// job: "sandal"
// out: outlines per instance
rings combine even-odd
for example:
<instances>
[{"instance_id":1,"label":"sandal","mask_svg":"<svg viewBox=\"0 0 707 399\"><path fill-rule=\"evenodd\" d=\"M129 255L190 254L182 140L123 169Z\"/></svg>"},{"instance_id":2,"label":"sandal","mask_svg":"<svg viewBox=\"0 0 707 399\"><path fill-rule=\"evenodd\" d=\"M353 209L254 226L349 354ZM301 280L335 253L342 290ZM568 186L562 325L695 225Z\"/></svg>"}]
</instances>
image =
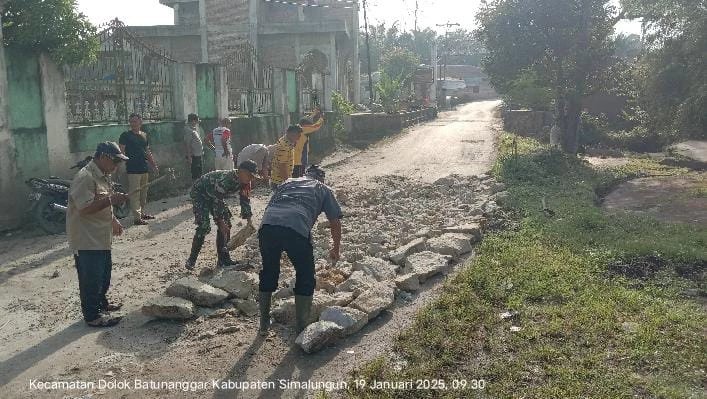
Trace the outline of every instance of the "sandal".
<instances>
[{"instance_id":1,"label":"sandal","mask_svg":"<svg viewBox=\"0 0 707 399\"><path fill-rule=\"evenodd\" d=\"M154 216L150 215L143 214L141 217L141 219L146 220L154 220L155 218Z\"/></svg>"},{"instance_id":2,"label":"sandal","mask_svg":"<svg viewBox=\"0 0 707 399\"><path fill-rule=\"evenodd\" d=\"M115 317L103 315L98 318L94 320L86 322L89 327L111 327L117 325L121 321L122 317Z\"/></svg>"},{"instance_id":3,"label":"sandal","mask_svg":"<svg viewBox=\"0 0 707 399\"><path fill-rule=\"evenodd\" d=\"M146 221L141 219L142 220L136 220L134 221L134 225L148 225L148 221L147 223Z\"/></svg>"},{"instance_id":4,"label":"sandal","mask_svg":"<svg viewBox=\"0 0 707 399\"><path fill-rule=\"evenodd\" d=\"M107 312L111 312L120 310L123 306L123 304L121 303L112 303L107 305L106 305L103 310Z\"/></svg>"}]
</instances>

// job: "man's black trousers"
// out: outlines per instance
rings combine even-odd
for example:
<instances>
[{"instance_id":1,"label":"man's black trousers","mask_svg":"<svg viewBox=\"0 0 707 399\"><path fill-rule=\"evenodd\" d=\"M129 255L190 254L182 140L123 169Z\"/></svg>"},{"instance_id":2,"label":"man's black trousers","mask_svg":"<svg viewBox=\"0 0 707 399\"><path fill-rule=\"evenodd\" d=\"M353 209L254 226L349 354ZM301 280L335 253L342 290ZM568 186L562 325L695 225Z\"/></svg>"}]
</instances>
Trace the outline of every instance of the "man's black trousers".
<instances>
[{"instance_id":1,"label":"man's black trousers","mask_svg":"<svg viewBox=\"0 0 707 399\"><path fill-rule=\"evenodd\" d=\"M86 250L79 251L75 258L78 275L81 305L84 320L88 322L96 319L100 317L100 313L108 304L106 294L110 286L112 267L112 262L111 251L105 250Z\"/></svg>"},{"instance_id":2,"label":"man's black trousers","mask_svg":"<svg viewBox=\"0 0 707 399\"><path fill-rule=\"evenodd\" d=\"M280 263L282 251L286 252L295 269L296 275L296 283L294 289L295 295L312 296L315 289L315 269L313 253L313 248L309 239L289 228L272 225L263 225L258 233L260 251L263 263L263 268L260 273L259 291L264 292L273 292L277 289L280 270Z\"/></svg>"}]
</instances>

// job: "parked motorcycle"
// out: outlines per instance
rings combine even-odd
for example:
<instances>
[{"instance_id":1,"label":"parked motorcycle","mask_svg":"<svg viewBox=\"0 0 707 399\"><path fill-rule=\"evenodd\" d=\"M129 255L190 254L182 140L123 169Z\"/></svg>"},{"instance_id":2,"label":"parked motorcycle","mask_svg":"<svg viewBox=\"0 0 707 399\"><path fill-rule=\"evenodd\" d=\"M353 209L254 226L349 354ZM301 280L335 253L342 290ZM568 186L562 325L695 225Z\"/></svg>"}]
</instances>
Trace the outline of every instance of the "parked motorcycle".
<instances>
[{"instance_id":1,"label":"parked motorcycle","mask_svg":"<svg viewBox=\"0 0 707 399\"><path fill-rule=\"evenodd\" d=\"M47 179L31 178L25 182L33 191L29 194L29 199L32 204L30 210L32 216L42 229L49 234L59 234L64 232L66 227L66 216L68 204L68 196L71 180L62 179L55 177L51 177ZM114 215L119 219L127 217L130 213L130 207L128 201L122 204L113 206ZM69 169L81 169L86 165L94 158L87 156ZM114 192L125 193L122 185L118 183L112 182L112 188Z\"/></svg>"}]
</instances>

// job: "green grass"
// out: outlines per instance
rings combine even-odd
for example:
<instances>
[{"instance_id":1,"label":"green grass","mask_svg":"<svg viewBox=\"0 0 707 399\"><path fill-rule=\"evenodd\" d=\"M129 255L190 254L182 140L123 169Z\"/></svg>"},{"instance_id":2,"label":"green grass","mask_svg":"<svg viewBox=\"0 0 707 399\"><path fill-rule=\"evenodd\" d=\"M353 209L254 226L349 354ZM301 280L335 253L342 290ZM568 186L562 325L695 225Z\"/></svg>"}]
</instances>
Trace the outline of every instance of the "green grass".
<instances>
[{"instance_id":1,"label":"green grass","mask_svg":"<svg viewBox=\"0 0 707 399\"><path fill-rule=\"evenodd\" d=\"M399 381L423 379L443 379L449 387L453 381L467 380L466 390L376 390L349 388L348 398L415 398L434 397L621 398L638 397L675 398L706 398L707 341L705 334L707 315L704 305L680 295L687 288L703 289L707 259L707 231L685 225L671 225L631 215L606 216L597 206L600 196L620 182L636 176L686 174L686 170L667 167L648 160L636 160L619 169L597 171L584 162L543 147L531 140L517 139L517 155L513 155L512 135L501 140L501 155L494 170L497 179L506 183L510 195L503 206L514 216L509 229L489 234L477 249L479 255L448 282L439 300L418 313L414 325L395 340L395 361L383 356L353 372L352 379ZM473 379L485 381L485 390L470 389ZM540 204L543 197L555 216L546 216ZM519 314L504 321L499 315L508 310ZM511 325L522 328L517 332L510 332Z\"/></svg>"}]
</instances>

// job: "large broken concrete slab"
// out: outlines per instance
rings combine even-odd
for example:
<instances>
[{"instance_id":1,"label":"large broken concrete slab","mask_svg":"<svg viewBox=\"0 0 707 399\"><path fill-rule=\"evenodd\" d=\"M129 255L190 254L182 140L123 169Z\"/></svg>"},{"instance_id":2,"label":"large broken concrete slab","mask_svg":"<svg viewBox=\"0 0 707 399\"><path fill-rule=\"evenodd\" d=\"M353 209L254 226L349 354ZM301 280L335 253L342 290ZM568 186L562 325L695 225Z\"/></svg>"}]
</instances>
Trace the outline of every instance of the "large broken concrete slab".
<instances>
[{"instance_id":1,"label":"large broken concrete slab","mask_svg":"<svg viewBox=\"0 0 707 399\"><path fill-rule=\"evenodd\" d=\"M161 319L173 319L180 320L192 318L194 316L195 308L194 304L190 301L182 298L170 297L158 297L147 302L142 308L142 313L149 316Z\"/></svg>"},{"instance_id":2,"label":"large broken concrete slab","mask_svg":"<svg viewBox=\"0 0 707 399\"><path fill-rule=\"evenodd\" d=\"M443 229L443 233L454 233L467 235L471 236L472 243L477 242L481 240L481 223L467 223L462 225L447 227Z\"/></svg>"},{"instance_id":3,"label":"large broken concrete slab","mask_svg":"<svg viewBox=\"0 0 707 399\"><path fill-rule=\"evenodd\" d=\"M393 305L395 299L393 286L389 283L378 283L358 296L349 306L355 309L357 309L367 314L370 320L376 317L384 310Z\"/></svg>"},{"instance_id":4,"label":"large broken concrete slab","mask_svg":"<svg viewBox=\"0 0 707 399\"><path fill-rule=\"evenodd\" d=\"M414 240L403 246L396 249L390 253L389 257L392 262L398 265L403 265L406 257L412 254L423 251L425 249L426 237L423 236ZM425 236L426 236L428 232L425 232Z\"/></svg>"},{"instance_id":5,"label":"large broken concrete slab","mask_svg":"<svg viewBox=\"0 0 707 399\"><path fill-rule=\"evenodd\" d=\"M320 321L310 325L302 331L295 341L295 343L301 347L303 351L310 354L318 351L332 344L342 336L343 328L335 323L327 321Z\"/></svg>"},{"instance_id":6,"label":"large broken concrete slab","mask_svg":"<svg viewBox=\"0 0 707 399\"><path fill-rule=\"evenodd\" d=\"M182 298L190 301L199 306L205 306L210 307L226 299L230 295L225 291L202 282L193 276L187 276L176 281L166 289L166 294L169 296Z\"/></svg>"},{"instance_id":7,"label":"large broken concrete slab","mask_svg":"<svg viewBox=\"0 0 707 399\"><path fill-rule=\"evenodd\" d=\"M424 283L428 279L447 270L451 260L451 256L428 251L424 251L407 258L405 267L404 269L405 273L411 273L415 275L419 278L420 283Z\"/></svg>"},{"instance_id":8,"label":"large broken concrete slab","mask_svg":"<svg viewBox=\"0 0 707 399\"><path fill-rule=\"evenodd\" d=\"M364 259L355 262L353 266L354 270L363 272L373 277L378 281L385 281L394 279L396 275L396 266L385 260L379 258L369 257L365 257Z\"/></svg>"},{"instance_id":9,"label":"large broken concrete slab","mask_svg":"<svg viewBox=\"0 0 707 399\"><path fill-rule=\"evenodd\" d=\"M325 309L322 313L319 320L322 321L328 321L333 322L343 328L343 335L348 336L358 331L368 323L368 316L365 312L349 307L333 306Z\"/></svg>"},{"instance_id":10,"label":"large broken concrete slab","mask_svg":"<svg viewBox=\"0 0 707 399\"><path fill-rule=\"evenodd\" d=\"M428 240L427 247L429 251L452 256L456 258L467 253L472 252L473 249L470 241L471 236L465 234L453 233L447 233L435 238Z\"/></svg>"},{"instance_id":11,"label":"large broken concrete slab","mask_svg":"<svg viewBox=\"0 0 707 399\"><path fill-rule=\"evenodd\" d=\"M359 295L366 290L375 284L377 281L374 277L361 271L354 271L348 279L335 288L335 292L352 292L355 297Z\"/></svg>"},{"instance_id":12,"label":"large broken concrete slab","mask_svg":"<svg viewBox=\"0 0 707 399\"><path fill-rule=\"evenodd\" d=\"M239 271L222 271L209 280L209 284L228 292L231 296L242 299L247 299L257 290L258 278L256 274Z\"/></svg>"}]
</instances>

